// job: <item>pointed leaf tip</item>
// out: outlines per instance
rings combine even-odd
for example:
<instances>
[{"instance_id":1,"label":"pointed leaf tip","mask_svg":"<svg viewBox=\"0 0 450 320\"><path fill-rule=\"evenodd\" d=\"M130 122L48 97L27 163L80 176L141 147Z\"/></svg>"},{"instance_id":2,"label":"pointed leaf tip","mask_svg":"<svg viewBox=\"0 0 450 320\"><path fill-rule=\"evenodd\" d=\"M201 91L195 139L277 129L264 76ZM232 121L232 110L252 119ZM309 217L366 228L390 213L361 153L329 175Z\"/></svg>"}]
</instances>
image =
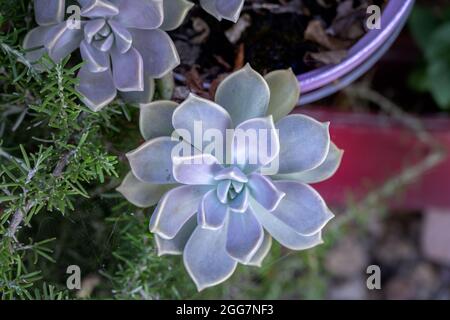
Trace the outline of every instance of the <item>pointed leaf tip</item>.
<instances>
[{"instance_id":1,"label":"pointed leaf tip","mask_svg":"<svg viewBox=\"0 0 450 320\"><path fill-rule=\"evenodd\" d=\"M293 110L299 101L300 93L300 85L291 68L286 70L277 70L270 73L265 76L265 80L266 80L270 89L270 101L267 113L274 116L275 122L286 116Z\"/></svg>"}]
</instances>

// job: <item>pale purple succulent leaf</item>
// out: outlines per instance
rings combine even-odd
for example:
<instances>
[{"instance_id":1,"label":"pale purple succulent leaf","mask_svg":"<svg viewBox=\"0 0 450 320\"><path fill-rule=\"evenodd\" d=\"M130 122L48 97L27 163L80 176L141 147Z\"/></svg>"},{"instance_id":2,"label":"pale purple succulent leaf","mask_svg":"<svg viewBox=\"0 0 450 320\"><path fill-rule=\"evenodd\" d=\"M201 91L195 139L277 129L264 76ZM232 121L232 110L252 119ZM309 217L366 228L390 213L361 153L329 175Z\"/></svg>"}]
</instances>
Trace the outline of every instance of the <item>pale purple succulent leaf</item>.
<instances>
[{"instance_id":1,"label":"pale purple succulent leaf","mask_svg":"<svg viewBox=\"0 0 450 320\"><path fill-rule=\"evenodd\" d=\"M41 26L47 26L56 24L61 22L64 20L65 8L65 0L34 0L34 4L35 16L36 22Z\"/></svg>"},{"instance_id":2,"label":"pale purple succulent leaf","mask_svg":"<svg viewBox=\"0 0 450 320\"><path fill-rule=\"evenodd\" d=\"M219 14L225 19L235 22L239 21L238 20L244 4L244 0L216 0L216 7Z\"/></svg>"},{"instance_id":3,"label":"pale purple succulent leaf","mask_svg":"<svg viewBox=\"0 0 450 320\"><path fill-rule=\"evenodd\" d=\"M270 250L272 243L272 238L268 232L264 232L264 238L260 246L253 256L251 258L246 264L247 265L261 267L263 261L270 251Z\"/></svg>"},{"instance_id":4,"label":"pale purple succulent leaf","mask_svg":"<svg viewBox=\"0 0 450 320\"><path fill-rule=\"evenodd\" d=\"M177 187L167 192L160 200L151 218L150 225L150 231L157 234L164 239L173 239L181 229L186 222L197 212L200 202L203 197L211 188L210 186L196 186L186 185Z\"/></svg>"},{"instance_id":5,"label":"pale purple succulent leaf","mask_svg":"<svg viewBox=\"0 0 450 320\"><path fill-rule=\"evenodd\" d=\"M106 21L103 19L97 19L93 20L87 21L84 27L84 36L85 40L89 43L91 43L95 35L106 25Z\"/></svg>"},{"instance_id":6,"label":"pale purple succulent leaf","mask_svg":"<svg viewBox=\"0 0 450 320\"><path fill-rule=\"evenodd\" d=\"M129 172L120 185L117 189L127 200L137 207L146 208L156 205L162 196L168 191L177 185L172 184L168 185L164 185L158 184L158 185L146 183L141 181L134 176L132 172Z\"/></svg>"},{"instance_id":7,"label":"pale purple succulent leaf","mask_svg":"<svg viewBox=\"0 0 450 320\"><path fill-rule=\"evenodd\" d=\"M220 21L223 18L218 14L216 6L216 0L200 0L200 4L203 9L211 15L213 16Z\"/></svg>"},{"instance_id":8,"label":"pale purple succulent leaf","mask_svg":"<svg viewBox=\"0 0 450 320\"><path fill-rule=\"evenodd\" d=\"M245 67L235 72L222 81L218 87L216 92L215 101L227 110L230 115L235 126L247 120L265 116L267 112L270 98L270 90L264 78L247 64Z\"/></svg>"},{"instance_id":9,"label":"pale purple succulent leaf","mask_svg":"<svg viewBox=\"0 0 450 320\"><path fill-rule=\"evenodd\" d=\"M319 194L311 187L309 185L293 181L277 181L273 183L278 189L286 194L277 207L272 213L280 220L298 233L307 236L315 234L323 228L334 216L329 210L325 202Z\"/></svg>"},{"instance_id":10,"label":"pale purple succulent leaf","mask_svg":"<svg viewBox=\"0 0 450 320\"><path fill-rule=\"evenodd\" d=\"M268 211L255 201L251 201L251 205L259 222L263 225L264 229L268 231L274 239L287 248L294 250L305 250L316 246L323 243L321 233L320 231L313 235L309 236L305 236L300 234L279 219L275 213Z\"/></svg>"},{"instance_id":11,"label":"pale purple succulent leaf","mask_svg":"<svg viewBox=\"0 0 450 320\"><path fill-rule=\"evenodd\" d=\"M115 38L115 45L118 51L123 54L127 52L131 48L132 44L132 37L129 31L114 20L109 20L109 24L114 34Z\"/></svg>"},{"instance_id":12,"label":"pale purple succulent leaf","mask_svg":"<svg viewBox=\"0 0 450 320\"><path fill-rule=\"evenodd\" d=\"M92 1L90 0L77 0L77 1L80 5L82 7L87 5Z\"/></svg>"},{"instance_id":13,"label":"pale purple succulent leaf","mask_svg":"<svg viewBox=\"0 0 450 320\"><path fill-rule=\"evenodd\" d=\"M106 52L110 51L113 46L114 42L114 36L111 32L111 34L105 38L100 40L96 40L92 42L92 45L101 51Z\"/></svg>"},{"instance_id":14,"label":"pale purple succulent leaf","mask_svg":"<svg viewBox=\"0 0 450 320\"><path fill-rule=\"evenodd\" d=\"M83 40L80 45L80 49L81 55L85 64L89 71L94 73L99 72L103 72L110 69L110 58L108 54L97 49L92 46L87 42Z\"/></svg>"},{"instance_id":15,"label":"pale purple succulent leaf","mask_svg":"<svg viewBox=\"0 0 450 320\"><path fill-rule=\"evenodd\" d=\"M125 27L129 28L146 29L156 29L160 27L163 22L164 13L163 6L163 0L113 0L119 8L119 14L113 18Z\"/></svg>"},{"instance_id":16,"label":"pale purple succulent leaf","mask_svg":"<svg viewBox=\"0 0 450 320\"><path fill-rule=\"evenodd\" d=\"M80 70L78 74L79 83L76 89L83 97L82 100L88 107L94 111L98 111L110 103L115 97L117 92L113 81L111 71L107 70L103 72L94 73L90 72L87 66L83 66Z\"/></svg>"},{"instance_id":17,"label":"pale purple succulent leaf","mask_svg":"<svg viewBox=\"0 0 450 320\"><path fill-rule=\"evenodd\" d=\"M71 29L66 22L62 22L58 24L53 26L47 31L45 39L45 46L49 55L54 62L58 63L78 48L83 38L83 32L79 29Z\"/></svg>"},{"instance_id":18,"label":"pale purple succulent leaf","mask_svg":"<svg viewBox=\"0 0 450 320\"><path fill-rule=\"evenodd\" d=\"M295 173L287 174L280 174L271 177L275 180L292 180L310 184L317 183L324 181L330 178L335 174L339 167L341 163L344 152L337 147L333 142L331 142L328 154L324 162L317 167L313 169L308 170Z\"/></svg>"},{"instance_id":19,"label":"pale purple succulent leaf","mask_svg":"<svg viewBox=\"0 0 450 320\"><path fill-rule=\"evenodd\" d=\"M98 35L102 37L106 37L110 35L111 33L112 32L110 27L109 24L106 24L99 30Z\"/></svg>"},{"instance_id":20,"label":"pale purple succulent leaf","mask_svg":"<svg viewBox=\"0 0 450 320\"><path fill-rule=\"evenodd\" d=\"M221 181L217 184L216 195L218 199L221 203L226 204L228 201L228 193L231 185L231 181L229 180L225 180Z\"/></svg>"},{"instance_id":21,"label":"pale purple succulent leaf","mask_svg":"<svg viewBox=\"0 0 450 320\"><path fill-rule=\"evenodd\" d=\"M83 4L81 12L81 16L89 18L104 17L109 17L116 16L119 12L119 8L114 4L110 1L104 0L88 0L83 2Z\"/></svg>"},{"instance_id":22,"label":"pale purple succulent leaf","mask_svg":"<svg viewBox=\"0 0 450 320\"><path fill-rule=\"evenodd\" d=\"M237 261L230 257L225 247L227 238L227 230L226 225L217 230L213 230L197 227L188 241L185 247L183 254L184 264L189 274L194 281L199 291L223 282L229 278L233 273L237 265Z\"/></svg>"},{"instance_id":23,"label":"pale purple succulent leaf","mask_svg":"<svg viewBox=\"0 0 450 320\"><path fill-rule=\"evenodd\" d=\"M194 4L187 0L163 0L164 14L164 21L160 27L162 30L169 31L173 30L179 27L185 19L187 14Z\"/></svg>"},{"instance_id":24,"label":"pale purple succulent leaf","mask_svg":"<svg viewBox=\"0 0 450 320\"><path fill-rule=\"evenodd\" d=\"M136 49L132 48L125 53L121 53L116 51L117 50L112 50L111 54L113 69L113 77L115 85L118 90L126 92L133 91L144 91L144 82L143 61L141 55Z\"/></svg>"},{"instance_id":25,"label":"pale purple succulent leaf","mask_svg":"<svg viewBox=\"0 0 450 320\"><path fill-rule=\"evenodd\" d=\"M244 183L233 180L232 183L232 185L235 191L238 193L242 191L245 185L244 184Z\"/></svg>"},{"instance_id":26,"label":"pale purple succulent leaf","mask_svg":"<svg viewBox=\"0 0 450 320\"><path fill-rule=\"evenodd\" d=\"M252 197L258 202L266 209L269 211L275 210L286 194L282 191L278 189L274 183L268 178L258 173L254 173L249 176L249 181L247 185L250 191Z\"/></svg>"},{"instance_id":27,"label":"pale purple succulent leaf","mask_svg":"<svg viewBox=\"0 0 450 320\"><path fill-rule=\"evenodd\" d=\"M248 177L238 168L234 166L230 166L223 169L216 174L215 179L215 180L219 181L224 180L232 180L237 181L243 183L247 183L248 181Z\"/></svg>"},{"instance_id":28,"label":"pale purple succulent leaf","mask_svg":"<svg viewBox=\"0 0 450 320\"><path fill-rule=\"evenodd\" d=\"M249 199L250 195L248 189L244 188L234 199L229 202L229 207L234 211L245 214L248 209L249 203Z\"/></svg>"},{"instance_id":29,"label":"pale purple succulent leaf","mask_svg":"<svg viewBox=\"0 0 450 320\"><path fill-rule=\"evenodd\" d=\"M158 252L158 256L167 255L178 255L182 254L186 244L193 232L197 226L197 220L194 214L186 223L185 223L181 229L173 239L165 239L161 237L156 234L154 235L157 247Z\"/></svg>"},{"instance_id":30,"label":"pale purple succulent leaf","mask_svg":"<svg viewBox=\"0 0 450 320\"><path fill-rule=\"evenodd\" d=\"M243 213L231 211L229 212L227 240L226 249L230 256L243 263L248 263L259 248L264 239L264 231L261 225L254 215L253 210L249 206L247 211Z\"/></svg>"},{"instance_id":31,"label":"pale purple succulent leaf","mask_svg":"<svg viewBox=\"0 0 450 320\"><path fill-rule=\"evenodd\" d=\"M248 120L242 123L236 128L232 143L231 152L232 150L232 163L237 165L244 170L244 172L249 173L271 163L278 156L280 149L280 141L277 130L271 116L264 118L257 118Z\"/></svg>"},{"instance_id":32,"label":"pale purple succulent leaf","mask_svg":"<svg viewBox=\"0 0 450 320\"><path fill-rule=\"evenodd\" d=\"M155 92L155 80L151 77L144 75L144 90L142 91L126 92L119 92L119 94L124 101L131 104L146 104L150 103L153 99Z\"/></svg>"},{"instance_id":33,"label":"pale purple succulent leaf","mask_svg":"<svg viewBox=\"0 0 450 320\"><path fill-rule=\"evenodd\" d=\"M276 123L276 127L279 131L280 144L279 161L279 174L292 173L314 169L324 162L328 153L330 144L329 123L321 123L308 116L296 114L287 116Z\"/></svg>"},{"instance_id":34,"label":"pale purple succulent leaf","mask_svg":"<svg viewBox=\"0 0 450 320\"><path fill-rule=\"evenodd\" d=\"M32 63L37 61L42 58L42 56L46 53L45 42L47 34L52 27L50 26L40 26L35 28L28 32L24 39L23 44L23 48L28 51L25 54L25 58ZM38 64L36 67L40 70L44 70L45 67Z\"/></svg>"},{"instance_id":35,"label":"pale purple succulent leaf","mask_svg":"<svg viewBox=\"0 0 450 320\"><path fill-rule=\"evenodd\" d=\"M176 181L183 184L196 185L216 185L215 175L223 169L222 165L219 162L214 156L207 154L202 154L198 155L181 157L173 157L173 176Z\"/></svg>"},{"instance_id":36,"label":"pale purple succulent leaf","mask_svg":"<svg viewBox=\"0 0 450 320\"><path fill-rule=\"evenodd\" d=\"M173 113L178 106L178 104L172 101L162 100L164 101L156 101L148 104L144 104L140 106L140 116L139 125L141 133L145 140L150 140L159 137L165 136L169 136L173 133L174 129L172 125L172 117Z\"/></svg>"},{"instance_id":37,"label":"pale purple succulent leaf","mask_svg":"<svg viewBox=\"0 0 450 320\"><path fill-rule=\"evenodd\" d=\"M224 225L228 212L228 206L220 202L217 197L216 190L211 190L207 193L206 193L201 201L198 212L198 223L200 227L211 229L216 229L220 228Z\"/></svg>"},{"instance_id":38,"label":"pale purple succulent leaf","mask_svg":"<svg viewBox=\"0 0 450 320\"><path fill-rule=\"evenodd\" d=\"M173 126L179 135L186 141L190 143L198 149L203 150L210 143L216 141L203 141L205 136L205 132L215 130L222 140L218 142L223 147L223 141L226 136L226 130L232 127L231 119L227 111L215 103L192 94L190 94L188 98L176 109L173 115L172 122Z\"/></svg>"},{"instance_id":39,"label":"pale purple succulent leaf","mask_svg":"<svg viewBox=\"0 0 450 320\"><path fill-rule=\"evenodd\" d=\"M200 0L200 3L204 10L218 19L219 21L223 19L229 20L236 23L238 19L244 4L244 0Z\"/></svg>"},{"instance_id":40,"label":"pale purple succulent leaf","mask_svg":"<svg viewBox=\"0 0 450 320\"><path fill-rule=\"evenodd\" d=\"M172 159L172 154L173 150L176 146L183 145L183 142L175 141L168 137L160 137L149 141L148 141L137 149L127 154L133 174L140 180L144 182L158 184L164 184L177 183L173 177L172 170L173 166Z\"/></svg>"},{"instance_id":41,"label":"pale purple succulent leaf","mask_svg":"<svg viewBox=\"0 0 450 320\"><path fill-rule=\"evenodd\" d=\"M133 38L133 45L141 54L143 58L145 74L154 78L160 78L180 64L180 60L174 44L168 35L168 34L163 31L158 29L152 30L129 29L130 32Z\"/></svg>"}]
</instances>

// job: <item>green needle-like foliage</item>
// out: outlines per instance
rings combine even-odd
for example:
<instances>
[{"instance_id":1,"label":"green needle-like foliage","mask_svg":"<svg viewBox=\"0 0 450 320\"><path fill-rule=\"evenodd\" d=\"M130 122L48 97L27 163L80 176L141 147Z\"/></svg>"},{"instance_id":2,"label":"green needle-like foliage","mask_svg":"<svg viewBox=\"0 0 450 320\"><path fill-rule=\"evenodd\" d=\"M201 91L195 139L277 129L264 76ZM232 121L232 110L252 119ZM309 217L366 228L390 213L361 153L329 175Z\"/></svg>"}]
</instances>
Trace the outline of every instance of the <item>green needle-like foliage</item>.
<instances>
[{"instance_id":1,"label":"green needle-like foliage","mask_svg":"<svg viewBox=\"0 0 450 320\"><path fill-rule=\"evenodd\" d=\"M0 299L61 299L82 297L135 299L179 297L180 293L175 287L176 268L158 258L143 220L149 219L148 213L131 214L137 209L126 203L114 190L126 172L123 152L138 145L137 110L128 107L120 101L116 101L102 112L94 113L84 106L75 90L77 72L81 66L77 57L67 58L59 65L52 65L50 59L44 57L42 63L51 65L50 69L42 74L36 70L35 65L26 60L24 52L20 46L27 31L33 27L32 0L0 0ZM66 289L66 268L72 264L81 266L83 280L92 273L100 279L98 289L84 294ZM177 289L182 285L178 278Z\"/></svg>"},{"instance_id":2,"label":"green needle-like foliage","mask_svg":"<svg viewBox=\"0 0 450 320\"><path fill-rule=\"evenodd\" d=\"M23 263L26 255L30 254L36 256L32 264L37 264L37 258L44 258L52 262L51 250L46 247L48 241L23 244L20 237L21 228L32 225L32 218L42 213L57 212L64 215L69 211L75 210L74 201L79 197L90 197L85 186L95 181L103 183L107 177L117 176L115 169L117 162L116 157L108 154L101 138L103 129L107 129L112 114L95 114L86 110L77 103L78 98L73 89L73 75L77 67L67 68L65 63L56 66L47 74L43 74L41 79L21 77L14 86L24 88L28 97L28 101L13 98L16 94L3 94L1 108L4 116L11 108L23 109L15 119L15 128L8 127L9 117L4 117L4 128L3 141L0 151L2 158L0 164L0 188L2 192L0 199L2 213L0 230L1 240L0 254L2 261L0 269L0 291L3 296L12 298L16 296L23 298L32 295L28 289L39 278L40 272ZM22 65L20 60L16 60L16 66L10 70L20 70L27 67ZM13 83L15 79L10 79L9 83ZM8 133L14 128L15 133ZM10 76L15 77L14 71Z\"/></svg>"}]
</instances>

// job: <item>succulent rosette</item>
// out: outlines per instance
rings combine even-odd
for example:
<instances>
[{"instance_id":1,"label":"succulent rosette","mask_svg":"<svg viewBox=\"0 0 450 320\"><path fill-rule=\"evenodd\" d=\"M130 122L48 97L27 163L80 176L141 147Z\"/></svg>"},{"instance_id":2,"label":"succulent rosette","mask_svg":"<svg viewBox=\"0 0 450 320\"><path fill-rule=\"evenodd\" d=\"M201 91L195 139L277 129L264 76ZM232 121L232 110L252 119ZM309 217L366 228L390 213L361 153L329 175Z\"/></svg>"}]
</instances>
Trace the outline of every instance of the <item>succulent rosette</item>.
<instances>
[{"instance_id":1,"label":"succulent rosette","mask_svg":"<svg viewBox=\"0 0 450 320\"><path fill-rule=\"evenodd\" d=\"M285 247L295 250L304 250L322 243L322 229L333 216L323 199L309 184L322 181L332 176L339 166L343 154L330 140L329 123L321 123L307 116L299 114L288 115L296 105L299 95L298 83L291 70L274 71L264 78L248 66L228 76L218 87L214 102L192 95L179 105L170 101L160 101L141 106L140 130L147 142L127 155L132 169L118 189L129 201L140 207L157 206L150 221L150 230L154 233L159 254L183 254L185 267L200 290L220 283L230 277L238 264L260 266L270 249L273 237ZM203 137L213 131L217 141L224 137L223 150L218 143L211 147L211 139L196 139L199 135ZM242 133L255 133L258 141L257 147L248 140L241 140ZM259 154L261 148L266 150Z\"/></svg>"},{"instance_id":2,"label":"succulent rosette","mask_svg":"<svg viewBox=\"0 0 450 320\"><path fill-rule=\"evenodd\" d=\"M37 62L46 52L56 64L79 48L84 62L78 74L79 84L76 89L82 94L84 103L94 111L98 111L109 103L116 97L117 91L127 100L140 103L150 102L153 98L154 88L153 79L162 77L179 64L179 57L172 41L164 30L172 30L181 24L192 4L185 0L79 0L80 19L78 27L73 19L64 20L66 15L66 0L34 0L35 18L39 26L28 33L22 46L28 50L27 57L31 62Z\"/></svg>"}]
</instances>

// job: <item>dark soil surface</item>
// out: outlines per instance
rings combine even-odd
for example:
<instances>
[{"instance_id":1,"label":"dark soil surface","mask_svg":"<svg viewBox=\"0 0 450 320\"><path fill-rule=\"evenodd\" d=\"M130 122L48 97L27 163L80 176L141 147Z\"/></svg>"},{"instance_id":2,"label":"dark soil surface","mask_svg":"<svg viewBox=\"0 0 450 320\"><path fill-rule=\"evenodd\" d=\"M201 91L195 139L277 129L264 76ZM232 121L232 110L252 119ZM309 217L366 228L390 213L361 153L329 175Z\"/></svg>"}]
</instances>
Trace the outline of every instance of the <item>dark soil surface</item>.
<instances>
[{"instance_id":1,"label":"dark soil surface","mask_svg":"<svg viewBox=\"0 0 450 320\"><path fill-rule=\"evenodd\" d=\"M208 98L213 96L218 83L229 73L240 68L247 62L262 74L278 69L292 68L297 75L331 63L326 55L330 54L336 63L343 59L347 50L365 34L364 23L366 17L365 8L372 4L383 6L387 0L247 0L240 21L236 24L226 21L219 22L200 8L192 10L186 22L171 34L178 48L182 64L175 71L176 79L179 80L174 99L182 100L191 91ZM379 92L398 104L403 110L420 115L443 113L434 102L430 95L413 91L408 83L410 74L421 63L422 55L406 28L393 46L372 70L365 75L366 82ZM356 103L357 110L379 112L379 106L357 102L350 100L343 91L316 103L323 106L328 105L353 112ZM308 33L307 31L312 22L318 22L326 34L325 40L321 39L321 34L314 30ZM212 84L205 88L204 83Z\"/></svg>"},{"instance_id":2,"label":"dark soil surface","mask_svg":"<svg viewBox=\"0 0 450 320\"><path fill-rule=\"evenodd\" d=\"M367 6L373 4L384 5L384 0L258 0L247 0L239 22L235 24L225 21L219 22L199 8L192 11L185 24L171 34L178 48L183 63L175 72L188 77L197 77L204 81L212 81L222 75L240 68L248 61L259 72L266 73L274 69L291 68L297 74L303 73L325 64L336 63L343 59L348 49L366 33L364 24ZM195 68L196 75L189 74Z\"/></svg>"}]
</instances>

